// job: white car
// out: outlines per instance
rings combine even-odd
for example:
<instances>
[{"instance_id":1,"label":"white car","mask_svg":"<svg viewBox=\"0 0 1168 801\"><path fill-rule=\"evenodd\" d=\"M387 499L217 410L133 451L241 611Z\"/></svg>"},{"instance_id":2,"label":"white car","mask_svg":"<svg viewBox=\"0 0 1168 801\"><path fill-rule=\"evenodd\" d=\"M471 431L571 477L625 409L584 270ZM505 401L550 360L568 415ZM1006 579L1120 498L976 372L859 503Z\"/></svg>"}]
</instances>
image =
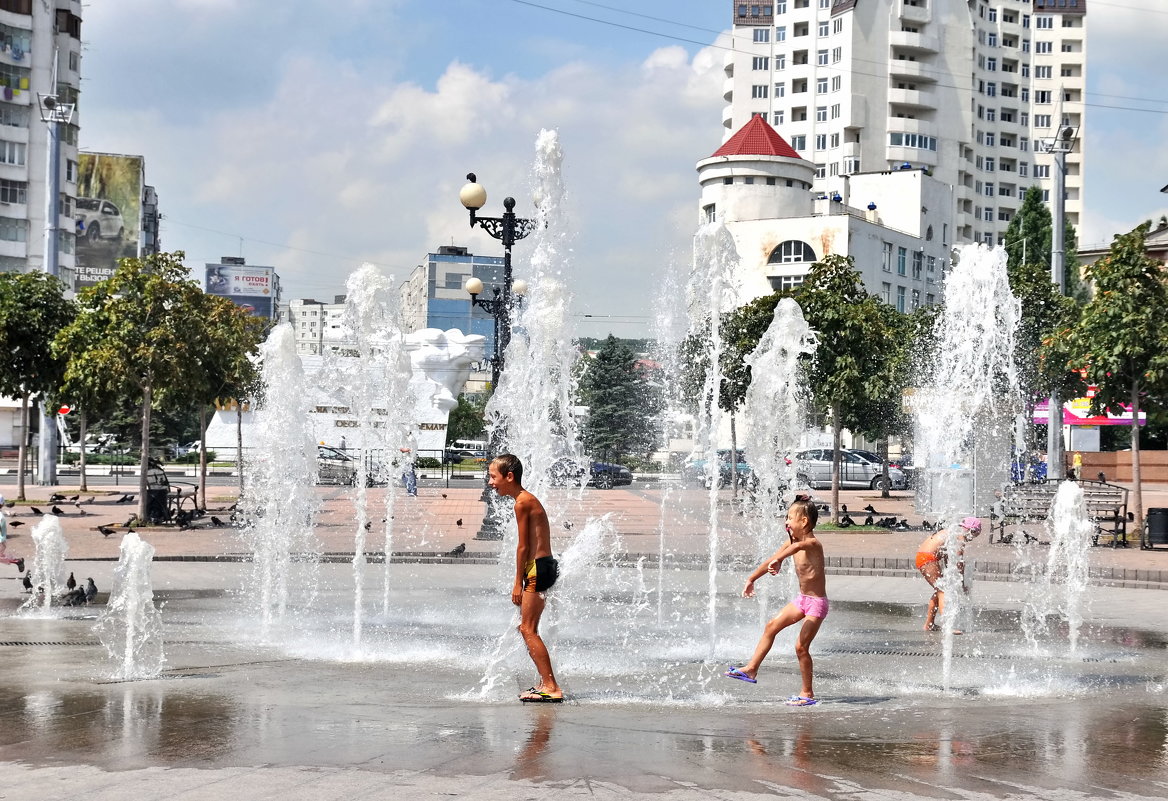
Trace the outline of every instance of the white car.
<instances>
[{"instance_id":1,"label":"white car","mask_svg":"<svg viewBox=\"0 0 1168 801\"><path fill-rule=\"evenodd\" d=\"M121 212L115 204L106 199L78 197L75 204L75 212L77 223L77 234L94 243L103 239L120 241L124 235L125 227Z\"/></svg>"}]
</instances>

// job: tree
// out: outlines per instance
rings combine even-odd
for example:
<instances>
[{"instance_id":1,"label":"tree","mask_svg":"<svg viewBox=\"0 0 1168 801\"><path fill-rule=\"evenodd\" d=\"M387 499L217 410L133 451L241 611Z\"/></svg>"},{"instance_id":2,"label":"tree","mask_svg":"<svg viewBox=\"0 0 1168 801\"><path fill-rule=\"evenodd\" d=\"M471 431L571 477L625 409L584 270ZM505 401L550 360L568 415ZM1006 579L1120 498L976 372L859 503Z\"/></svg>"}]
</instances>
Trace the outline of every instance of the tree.
<instances>
[{"instance_id":1,"label":"tree","mask_svg":"<svg viewBox=\"0 0 1168 801\"><path fill-rule=\"evenodd\" d=\"M485 429L484 418L485 403L480 400L471 400L465 393L459 395L457 406L449 413L446 439L449 444L459 439L479 440Z\"/></svg>"},{"instance_id":2,"label":"tree","mask_svg":"<svg viewBox=\"0 0 1168 801\"><path fill-rule=\"evenodd\" d=\"M1008 258L1008 269L1011 275L1016 268L1024 264L1045 266L1049 281L1049 272L1051 260L1052 220L1050 211L1043 199L1042 189L1035 184L1026 191L1021 205L1007 227L1004 240Z\"/></svg>"},{"instance_id":3,"label":"tree","mask_svg":"<svg viewBox=\"0 0 1168 801\"><path fill-rule=\"evenodd\" d=\"M147 519L147 487L152 409L172 396L182 397L185 382L189 381L196 365L198 341L204 322L201 316L203 294L182 263L182 252L123 259L112 277L80 292L79 312L75 320L57 335L57 352L71 355L64 381L76 382L86 373L102 376L113 394L132 391L141 409L141 438L138 518Z\"/></svg>"},{"instance_id":4,"label":"tree","mask_svg":"<svg viewBox=\"0 0 1168 801\"><path fill-rule=\"evenodd\" d=\"M589 415L583 427L584 443L592 453L616 460L631 453L647 456L656 445L656 427L654 421L660 410L660 398L629 347L610 335L587 365L579 383L580 403L589 407Z\"/></svg>"},{"instance_id":5,"label":"tree","mask_svg":"<svg viewBox=\"0 0 1168 801\"><path fill-rule=\"evenodd\" d=\"M0 364L0 393L21 399L21 439L18 451L18 499L25 500L25 477L29 420L29 400L32 395L52 392L58 387L65 365L64 360L53 354L52 342L57 333L72 321L76 310L74 304L63 297L64 286L56 277L43 273L0 273L0 347L7 356Z\"/></svg>"},{"instance_id":6,"label":"tree","mask_svg":"<svg viewBox=\"0 0 1168 801\"><path fill-rule=\"evenodd\" d=\"M862 429L866 408L891 396L893 382L887 377L895 362L897 333L884 304L866 291L852 258L833 254L814 264L795 295L807 320L818 335L818 343L810 374L811 390L822 406L830 410L833 428L833 450L832 509L833 521L838 523L841 428Z\"/></svg>"},{"instance_id":7,"label":"tree","mask_svg":"<svg viewBox=\"0 0 1168 801\"><path fill-rule=\"evenodd\" d=\"M1137 526L1142 525L1143 513L1140 462L1139 412L1146 395L1163 395L1168 388L1168 352L1163 345L1168 339L1168 280L1160 263L1146 254L1145 240L1150 224L1144 223L1128 233L1116 236L1108 255L1087 268L1087 275L1094 285L1094 297L1084 309L1078 324L1069 334L1067 366L1072 369L1085 368L1088 381L1096 386L1093 408L1119 410L1130 404L1134 518Z\"/></svg>"}]
</instances>

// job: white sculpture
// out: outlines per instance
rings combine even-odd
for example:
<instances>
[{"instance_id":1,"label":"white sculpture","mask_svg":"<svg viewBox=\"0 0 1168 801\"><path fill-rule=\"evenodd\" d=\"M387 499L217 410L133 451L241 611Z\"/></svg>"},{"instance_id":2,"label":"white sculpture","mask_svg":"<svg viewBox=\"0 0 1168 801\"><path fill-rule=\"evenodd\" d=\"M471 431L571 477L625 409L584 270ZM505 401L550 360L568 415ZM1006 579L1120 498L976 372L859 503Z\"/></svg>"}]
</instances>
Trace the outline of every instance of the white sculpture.
<instances>
[{"instance_id":1,"label":"white sculpture","mask_svg":"<svg viewBox=\"0 0 1168 801\"><path fill-rule=\"evenodd\" d=\"M414 375L412 382L416 385L421 384L416 394L422 404L427 398L434 408L446 414L457 406L457 397L469 377L472 364L484 358L485 337L477 334L465 334L457 329L443 330L428 328L404 335L404 349L409 355Z\"/></svg>"}]
</instances>

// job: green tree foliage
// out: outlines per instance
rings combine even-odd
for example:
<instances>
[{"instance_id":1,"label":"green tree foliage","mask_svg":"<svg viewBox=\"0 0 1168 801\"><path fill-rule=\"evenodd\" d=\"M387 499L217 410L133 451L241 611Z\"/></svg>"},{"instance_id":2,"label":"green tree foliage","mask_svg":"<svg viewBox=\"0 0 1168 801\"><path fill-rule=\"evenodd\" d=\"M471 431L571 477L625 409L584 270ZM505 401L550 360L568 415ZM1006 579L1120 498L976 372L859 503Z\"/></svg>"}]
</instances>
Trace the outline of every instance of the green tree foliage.
<instances>
[{"instance_id":1,"label":"green tree foliage","mask_svg":"<svg viewBox=\"0 0 1168 801\"><path fill-rule=\"evenodd\" d=\"M458 396L458 405L449 413L446 440L449 446L454 444L455 440L462 439L476 440L486 438L483 436L485 428L484 418L485 402L477 398L470 398L465 393Z\"/></svg>"},{"instance_id":2,"label":"green tree foliage","mask_svg":"<svg viewBox=\"0 0 1168 801\"><path fill-rule=\"evenodd\" d=\"M203 294L182 264L182 252L121 260L113 277L81 291L78 300L79 311L75 321L59 333L55 345L57 352L70 354L64 382L81 382L85 373L97 375L115 397L126 392L137 399L141 413L141 472L139 486L139 518L146 518L146 472L148 467L152 410L156 404L188 399L192 374L198 372L199 344L206 322L201 315Z\"/></svg>"},{"instance_id":3,"label":"green tree foliage","mask_svg":"<svg viewBox=\"0 0 1168 801\"><path fill-rule=\"evenodd\" d=\"M1015 272L1024 266L1033 271L1045 270L1049 281L1051 263L1053 226L1051 213L1047 203L1043 200L1042 189L1036 185L1029 188L1024 195L1022 205L1010 222L1005 235L1005 247L1008 257L1008 266L1012 285ZM1087 300L1087 290L1080 277L1080 268L1077 257L1077 235L1074 226L1068 221L1064 221L1064 279L1063 294L1076 299L1081 303Z\"/></svg>"},{"instance_id":4,"label":"green tree foliage","mask_svg":"<svg viewBox=\"0 0 1168 801\"><path fill-rule=\"evenodd\" d=\"M640 367L632 349L610 334L587 365L579 381L580 402L589 407L589 415L583 427L583 441L593 455L618 460L628 454L647 456L656 447L657 431L656 419L661 409L659 385Z\"/></svg>"},{"instance_id":5,"label":"green tree foliage","mask_svg":"<svg viewBox=\"0 0 1168 801\"><path fill-rule=\"evenodd\" d=\"M1138 526L1142 521L1143 513L1141 488L1139 412L1147 396L1165 396L1168 385L1168 286L1162 264L1146 254L1145 239L1150 226L1146 222L1129 233L1116 236L1108 255L1088 267L1087 275L1094 285L1094 297L1084 309L1078 324L1069 334L1067 367L1086 368L1088 381L1097 387L1093 405L1095 409L1120 410L1123 404L1129 404L1132 410L1131 443L1133 478L1133 510Z\"/></svg>"},{"instance_id":6,"label":"green tree foliage","mask_svg":"<svg viewBox=\"0 0 1168 801\"><path fill-rule=\"evenodd\" d=\"M22 423L27 427L29 399L34 395L52 393L58 386L65 368L65 360L53 352L52 343L58 332L72 321L76 312L75 304L63 298L64 287L56 277L38 273L0 273L0 348L6 356L0 363L0 393L22 400ZM24 484L27 436L21 440L18 456L18 499L25 499Z\"/></svg>"},{"instance_id":7,"label":"green tree foliage","mask_svg":"<svg viewBox=\"0 0 1168 801\"><path fill-rule=\"evenodd\" d=\"M901 392L895 379L896 367L903 347L898 314L866 291L852 258L834 254L814 264L795 296L803 309L805 317L818 335L818 344L810 373L811 390L821 406L830 410L833 422L833 442L837 457L833 466L832 497L833 521L838 521L839 461L842 427L860 431L871 426L872 410L882 404L898 403Z\"/></svg>"}]
</instances>

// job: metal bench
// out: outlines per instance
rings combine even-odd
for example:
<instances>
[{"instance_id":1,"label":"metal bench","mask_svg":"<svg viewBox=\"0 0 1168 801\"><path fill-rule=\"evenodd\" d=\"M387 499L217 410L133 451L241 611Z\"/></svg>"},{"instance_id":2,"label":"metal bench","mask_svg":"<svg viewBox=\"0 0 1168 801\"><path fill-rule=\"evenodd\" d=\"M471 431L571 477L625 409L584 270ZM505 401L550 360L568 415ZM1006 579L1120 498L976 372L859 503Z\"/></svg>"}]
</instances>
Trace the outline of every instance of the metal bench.
<instances>
[{"instance_id":1,"label":"metal bench","mask_svg":"<svg viewBox=\"0 0 1168 801\"><path fill-rule=\"evenodd\" d=\"M1087 513L1095 525L1092 545L1104 544L1113 547L1128 547L1127 532L1127 499L1129 490L1121 486L1099 481L1080 481ZM1006 535L1006 524L1021 524L1046 520L1058 489L1059 481L1043 481L1006 487L996 511L998 543L1012 542L1013 533ZM1027 543L1038 539L1023 530ZM994 542L994 533L991 527L990 542Z\"/></svg>"}]
</instances>

